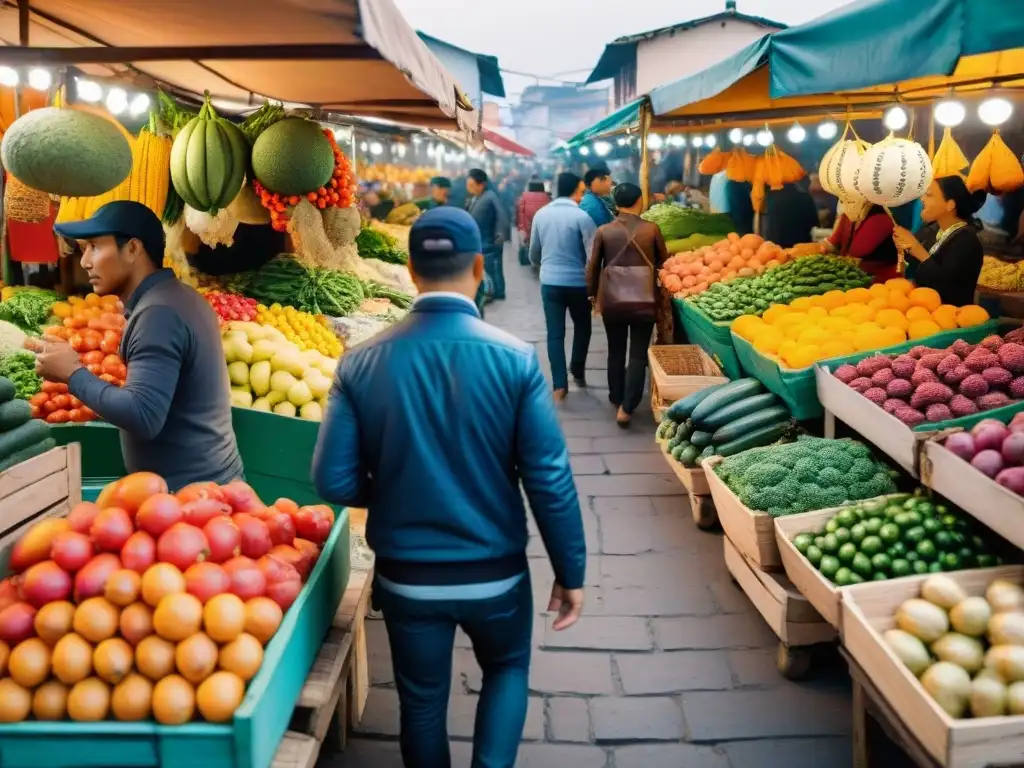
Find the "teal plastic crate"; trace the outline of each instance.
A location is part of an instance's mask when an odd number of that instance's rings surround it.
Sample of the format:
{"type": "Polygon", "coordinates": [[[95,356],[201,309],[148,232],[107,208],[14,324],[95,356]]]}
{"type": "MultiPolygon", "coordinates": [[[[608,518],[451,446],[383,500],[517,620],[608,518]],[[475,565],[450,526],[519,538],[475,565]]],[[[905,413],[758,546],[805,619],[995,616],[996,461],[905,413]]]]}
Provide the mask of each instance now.
{"type": "Polygon", "coordinates": [[[351,565],[348,513],[344,512],[337,517],[334,528],[306,584],[265,651],[263,665],[249,685],[243,701],[230,724],[193,723],[181,726],[164,726],[153,723],[87,723],[30,721],[0,726],[0,768],[260,768],[268,768],[289,725],[296,702],[338,608],[349,578],[351,565]]]}
{"type": "Polygon", "coordinates": [[[728,378],[733,379],[741,378],[744,374],[734,346],[730,328],[732,323],[716,323],[690,302],[673,298],[674,309],[682,317],[682,322],[690,343],[698,345],[708,353],[728,378]]]}
{"type": "MultiPolygon", "coordinates": [[[[747,340],[733,333],[733,343],[737,357],[746,374],[758,379],[770,391],[777,395],[787,406],[796,419],[804,420],[821,416],[824,411],[818,397],[813,366],[794,370],[783,369],[773,360],[763,355],[747,340]]],[[[945,331],[898,345],[819,361],[833,371],[841,365],[856,362],[876,354],[900,354],[920,345],[940,348],[949,346],[958,339],[963,339],[974,344],[999,330],[999,321],[991,320],[984,324],[970,328],[945,331]]],[[[938,425],[930,424],[926,429],[935,429],[938,425]]]]}

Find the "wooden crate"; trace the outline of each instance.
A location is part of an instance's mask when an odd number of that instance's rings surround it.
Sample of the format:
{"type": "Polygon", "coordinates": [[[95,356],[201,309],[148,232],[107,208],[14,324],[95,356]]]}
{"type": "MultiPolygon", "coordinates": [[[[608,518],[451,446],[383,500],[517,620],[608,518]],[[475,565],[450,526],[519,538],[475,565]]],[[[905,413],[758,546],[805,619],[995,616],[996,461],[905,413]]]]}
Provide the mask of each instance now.
{"type": "Polygon", "coordinates": [[[651,372],[652,394],[657,389],[659,400],[657,405],[670,405],[677,400],[701,389],[728,381],[708,354],[697,345],[657,345],[648,348],[648,359],[651,372]]]}
{"type": "Polygon", "coordinates": [[[781,570],[782,562],[776,538],[773,518],[766,513],[752,510],[743,505],[739,498],[719,479],[713,470],[723,459],[719,457],[710,457],[702,463],[711,495],[714,501],[720,523],[727,536],[739,552],[761,570],[781,570]]]}
{"type": "Polygon", "coordinates": [[[660,441],[661,451],[669,467],[690,494],[698,496],[709,496],[711,492],[706,475],[702,467],[687,468],[673,458],[666,449],[666,442],[660,441]]]}
{"type": "MultiPolygon", "coordinates": [[[[895,626],[894,614],[904,601],[918,596],[927,574],[885,582],[871,582],[844,588],[841,602],[844,646],[870,679],[892,712],[916,738],[928,753],[944,768],[982,768],[1000,765],[1019,765],[1024,754],[1024,716],[954,719],[937,706],[918,681],[883,641],[881,633],[895,626]]],[[[983,595],[986,588],[994,579],[1001,578],[1024,584],[1024,566],[1004,566],[996,568],[952,572],[943,574],[955,580],[970,595],[983,595]]]]}
{"type": "Polygon", "coordinates": [[[77,443],[53,449],[14,466],[0,474],[0,571],[5,572],[11,543],[17,539],[26,527],[48,517],[66,516],[72,507],[81,502],[81,470],[80,447],[77,443]]]}

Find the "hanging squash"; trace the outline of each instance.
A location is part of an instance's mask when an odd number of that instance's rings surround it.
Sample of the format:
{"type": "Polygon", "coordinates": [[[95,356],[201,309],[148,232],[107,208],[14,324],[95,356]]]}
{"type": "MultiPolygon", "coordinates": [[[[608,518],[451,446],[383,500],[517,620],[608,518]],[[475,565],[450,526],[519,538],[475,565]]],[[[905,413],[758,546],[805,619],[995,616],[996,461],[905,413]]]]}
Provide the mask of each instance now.
{"type": "Polygon", "coordinates": [[[735,182],[750,182],[753,178],[753,174],[748,172],[748,164],[746,158],[751,157],[747,151],[741,147],[735,147],[731,152],[725,168],[728,180],[735,182]]]}
{"type": "Polygon", "coordinates": [[[979,154],[972,165],[967,180],[968,189],[973,192],[983,190],[998,194],[1014,191],[1024,186],[1024,169],[1018,159],[1005,143],[997,128],[989,141],[979,154]]]}
{"type": "Polygon", "coordinates": [[[238,127],[217,115],[208,98],[197,116],[189,121],[179,132],[173,142],[169,160],[171,180],[175,189],[187,205],[195,210],[213,215],[230,204],[240,191],[249,162],[250,149],[247,140],[238,127]]]}
{"type": "Polygon", "coordinates": [[[857,183],[861,168],[861,159],[871,144],[855,137],[851,139],[842,139],[828,152],[821,165],[821,176],[822,186],[844,202],[852,202],[862,199],[863,195],[857,191],[857,183]]]}
{"type": "Polygon", "coordinates": [[[805,177],[807,173],[796,159],[783,151],[776,146],[775,151],[779,164],[781,175],[782,183],[794,183],[805,177]]]}
{"type": "Polygon", "coordinates": [[[944,130],[943,137],[932,161],[934,177],[939,178],[947,176],[959,175],[969,166],[969,162],[952,135],[952,128],[948,126],[944,130]]]}
{"type": "Polygon", "coordinates": [[[729,159],[729,155],[723,152],[716,146],[712,152],[703,158],[698,167],[699,172],[704,175],[714,175],[724,170],[729,159]]]}
{"type": "Polygon", "coordinates": [[[751,196],[752,206],[756,212],[764,212],[766,209],[765,205],[766,195],[766,164],[765,157],[757,157],[751,156],[754,160],[755,169],[752,177],[751,196]]]}
{"type": "Polygon", "coordinates": [[[917,142],[890,136],[869,148],[860,159],[860,172],[856,179],[854,188],[865,198],[875,204],[890,207],[896,207],[920,198],[932,181],[933,175],[932,166],[925,149],[917,142]]]}

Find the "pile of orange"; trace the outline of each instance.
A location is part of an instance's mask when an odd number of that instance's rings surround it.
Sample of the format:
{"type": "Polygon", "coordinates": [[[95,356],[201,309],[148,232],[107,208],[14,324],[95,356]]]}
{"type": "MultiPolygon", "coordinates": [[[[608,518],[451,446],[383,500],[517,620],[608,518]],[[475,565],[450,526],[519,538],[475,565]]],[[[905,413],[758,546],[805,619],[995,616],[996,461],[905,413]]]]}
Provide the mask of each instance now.
{"type": "Polygon", "coordinates": [[[942,304],[939,294],[931,288],[917,288],[907,279],[895,278],[880,284],[843,291],[831,291],[819,296],[797,298],[788,305],[773,305],[759,317],[744,314],[733,322],[732,331],[751,342],[758,351],[789,369],[804,368],[818,361],[902,344],[908,341],[921,340],[944,331],[981,325],[989,320],[989,314],[978,305],[955,306],[942,304]]]}

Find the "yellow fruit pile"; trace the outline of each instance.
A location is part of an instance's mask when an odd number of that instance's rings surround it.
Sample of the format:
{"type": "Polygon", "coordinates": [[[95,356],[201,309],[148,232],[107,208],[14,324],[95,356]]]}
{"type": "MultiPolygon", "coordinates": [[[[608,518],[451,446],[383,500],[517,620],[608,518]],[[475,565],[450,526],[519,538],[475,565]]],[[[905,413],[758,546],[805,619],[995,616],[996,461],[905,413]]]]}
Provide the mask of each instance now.
{"type": "Polygon", "coordinates": [[[931,288],[915,288],[907,279],[895,278],[885,283],[842,291],[831,291],[819,296],[797,298],[788,305],[772,305],[761,316],[745,315],[736,319],[731,327],[734,332],[751,343],[762,354],[790,369],[804,368],[818,361],[901,344],[911,340],[922,339],[942,331],[979,325],[989,320],[989,314],[977,304],[958,307],[942,304],[938,293],[931,288]]]}
{"type": "Polygon", "coordinates": [[[1024,262],[1009,263],[994,257],[985,255],[983,265],[978,281],[980,287],[1004,291],[1024,291],[1024,262]]]}
{"type": "Polygon", "coordinates": [[[341,342],[331,328],[328,319],[322,315],[314,315],[275,303],[269,307],[259,304],[257,312],[257,322],[279,329],[288,340],[295,344],[301,351],[315,350],[328,357],[339,358],[344,350],[341,342]]]}

